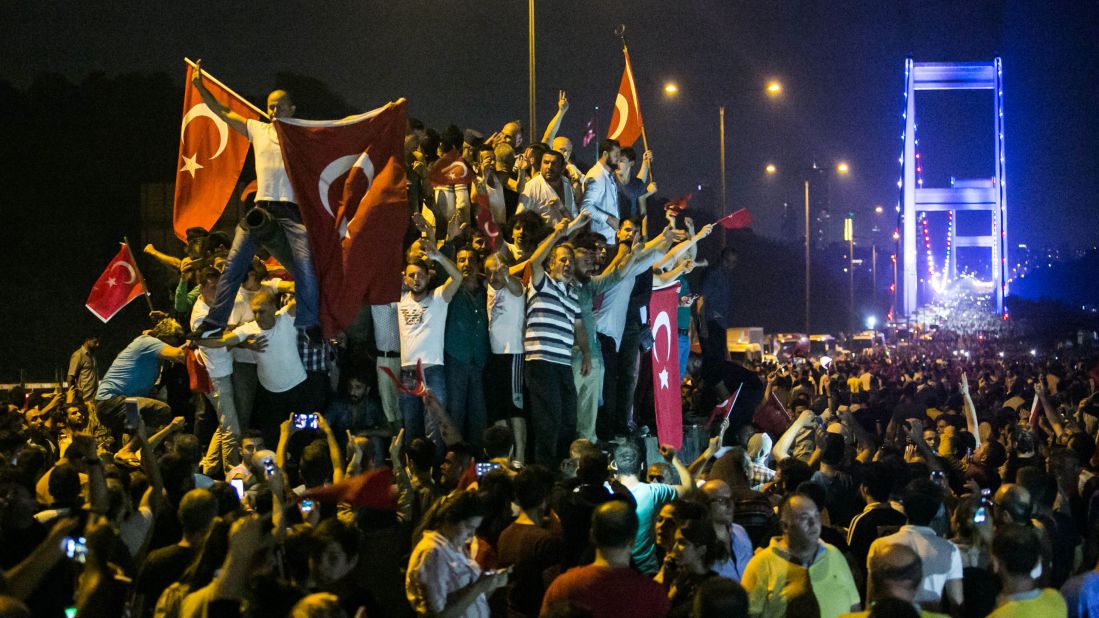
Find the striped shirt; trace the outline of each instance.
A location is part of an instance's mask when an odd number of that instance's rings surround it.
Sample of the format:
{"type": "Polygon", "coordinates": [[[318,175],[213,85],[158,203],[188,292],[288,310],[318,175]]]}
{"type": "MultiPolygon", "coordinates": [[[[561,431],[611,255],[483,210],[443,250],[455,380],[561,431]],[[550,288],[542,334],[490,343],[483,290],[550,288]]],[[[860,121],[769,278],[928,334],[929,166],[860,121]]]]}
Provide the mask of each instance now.
{"type": "Polygon", "coordinates": [[[537,360],[571,366],[571,349],[574,343],[575,333],[575,322],[580,315],[579,297],[575,286],[555,281],[546,273],[538,284],[530,284],[527,293],[526,324],[524,343],[527,361],[537,360]]]}

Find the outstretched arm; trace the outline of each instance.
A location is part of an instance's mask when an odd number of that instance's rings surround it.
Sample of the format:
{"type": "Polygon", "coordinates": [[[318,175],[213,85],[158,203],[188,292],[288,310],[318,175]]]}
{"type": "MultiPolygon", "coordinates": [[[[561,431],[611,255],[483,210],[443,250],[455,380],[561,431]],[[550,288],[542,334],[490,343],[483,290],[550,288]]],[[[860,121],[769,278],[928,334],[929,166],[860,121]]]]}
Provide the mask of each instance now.
{"type": "Polygon", "coordinates": [[[667,254],[654,264],[654,268],[658,269],[663,268],[666,264],[674,262],[676,260],[700,241],[712,233],[713,228],[713,224],[708,224],[690,238],[678,244],[670,250],[667,254]]]}
{"type": "Polygon", "coordinates": [[[463,276],[454,263],[437,249],[433,247],[428,247],[427,250],[428,257],[440,264],[450,277],[442,286],[442,296],[444,301],[449,303],[453,298],[462,284],[463,280],[463,276]]]}
{"type": "Polygon", "coordinates": [[[201,65],[201,59],[195,65],[192,77],[192,83],[202,98],[207,107],[216,114],[223,120],[234,130],[246,136],[248,135],[247,126],[247,120],[234,112],[226,105],[217,100],[214,96],[205,86],[202,74],[201,65]]]}
{"type": "Polygon", "coordinates": [[[559,95],[558,108],[557,112],[548,124],[542,139],[542,143],[552,146],[552,141],[556,136],[564,116],[569,107],[568,99],[564,90],[560,90],[559,95]]]}
{"type": "Polygon", "coordinates": [[[975,406],[970,394],[968,380],[966,374],[962,372],[959,385],[959,390],[963,399],[963,404],[967,425],[967,429],[974,438],[976,443],[975,448],[981,446],[981,441],[979,433],[979,426],[975,406]]]}
{"type": "Polygon", "coordinates": [[[542,241],[531,255],[528,261],[532,270],[531,283],[535,285],[539,284],[544,273],[543,264],[546,259],[550,254],[555,244],[565,233],[566,229],[569,224],[568,220],[561,220],[557,224],[552,232],[542,241]]]}

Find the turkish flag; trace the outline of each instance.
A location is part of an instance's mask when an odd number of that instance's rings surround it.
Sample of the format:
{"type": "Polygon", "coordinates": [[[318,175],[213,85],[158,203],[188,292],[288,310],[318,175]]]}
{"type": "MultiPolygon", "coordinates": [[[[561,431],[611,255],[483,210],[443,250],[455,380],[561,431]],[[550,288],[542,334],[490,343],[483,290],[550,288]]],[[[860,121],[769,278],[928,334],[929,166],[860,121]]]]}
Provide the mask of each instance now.
{"type": "Polygon", "coordinates": [[[403,146],[406,123],[406,101],[401,99],[375,110],[336,121],[311,121],[288,118],[275,121],[288,176],[294,190],[311,245],[315,269],[319,279],[321,320],[326,333],[332,334],[349,326],[364,303],[381,304],[397,301],[400,295],[402,258],[401,244],[408,219],[407,184],[403,146]]]}
{"type": "Polygon", "coordinates": [[[625,66],[614,107],[608,133],[608,138],[617,140],[622,147],[632,146],[642,134],[642,120],[628,52],[624,48],[625,66]]]}
{"type": "Polygon", "coordinates": [[[758,408],[751,421],[758,426],[776,440],[791,426],[792,420],[789,414],[773,392],[771,397],[758,408]]]}
{"type": "MultiPolygon", "coordinates": [[[[247,137],[233,130],[204,103],[198,91],[192,84],[194,66],[188,63],[185,86],[174,198],[173,227],[177,237],[185,241],[187,228],[198,227],[209,230],[219,219],[234,191],[251,144],[247,137]]],[[[204,72],[204,84],[213,95],[233,112],[247,119],[257,119],[261,116],[252,106],[204,72]]]]}
{"type": "Polygon", "coordinates": [[[493,219],[489,209],[487,196],[482,194],[478,194],[475,199],[478,206],[475,217],[478,226],[482,231],[485,236],[488,247],[490,251],[495,251],[500,243],[499,241],[500,231],[498,226],[493,219]]]}
{"type": "Polygon", "coordinates": [[[334,503],[345,502],[355,507],[393,511],[397,510],[397,503],[395,495],[394,478],[391,469],[386,467],[368,471],[336,484],[317,487],[309,489],[302,494],[301,498],[314,500],[324,503],[334,503]]]}
{"type": "Polygon", "coordinates": [[[728,215],[717,220],[715,223],[727,229],[739,229],[748,227],[752,225],[753,219],[750,213],[746,208],[742,208],[728,215]]]}
{"type": "Polygon", "coordinates": [[[475,179],[472,169],[461,157],[461,153],[458,148],[454,148],[434,163],[428,173],[428,178],[434,188],[443,188],[456,185],[471,185],[475,179]]]}
{"type": "Polygon", "coordinates": [[[651,352],[654,406],[658,439],[663,444],[670,444],[678,449],[682,443],[682,405],[680,387],[681,378],[679,374],[677,316],[679,296],[679,282],[652,291],[649,308],[649,324],[654,340],[651,352]]]}
{"type": "Polygon", "coordinates": [[[121,309],[146,291],[143,280],[135,260],[126,243],[121,243],[121,248],[94,284],[85,306],[102,321],[107,322],[121,309]]]}

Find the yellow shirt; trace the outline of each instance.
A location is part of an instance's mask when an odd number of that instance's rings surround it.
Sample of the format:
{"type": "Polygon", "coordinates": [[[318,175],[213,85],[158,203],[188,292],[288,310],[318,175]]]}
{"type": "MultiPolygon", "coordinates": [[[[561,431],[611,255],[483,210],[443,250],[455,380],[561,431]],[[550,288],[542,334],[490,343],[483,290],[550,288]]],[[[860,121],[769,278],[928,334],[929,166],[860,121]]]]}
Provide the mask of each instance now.
{"type": "Polygon", "coordinates": [[[858,591],[846,561],[841,552],[833,546],[820,541],[816,557],[808,567],[793,561],[775,538],[768,547],[756,553],[746,567],[741,582],[749,596],[749,613],[762,618],[779,618],[785,616],[788,603],[794,598],[810,590],[816,598],[823,616],[836,616],[858,606],[860,602],[858,591]]]}
{"type": "Polygon", "coordinates": [[[1067,614],[1067,605],[1064,599],[1057,590],[1050,588],[1044,588],[1037,596],[1024,600],[1011,600],[999,606],[987,618],[1029,618],[1033,617],[1050,618],[1064,618],[1067,614]]]}

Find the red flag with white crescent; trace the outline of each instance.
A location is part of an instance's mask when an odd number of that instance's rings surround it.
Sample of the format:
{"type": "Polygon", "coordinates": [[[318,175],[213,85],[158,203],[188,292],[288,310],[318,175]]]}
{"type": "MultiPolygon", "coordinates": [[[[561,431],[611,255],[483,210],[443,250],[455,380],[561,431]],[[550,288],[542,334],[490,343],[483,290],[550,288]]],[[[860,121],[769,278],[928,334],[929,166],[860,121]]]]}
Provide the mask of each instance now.
{"type": "Polygon", "coordinates": [[[460,149],[454,148],[434,163],[428,173],[428,178],[434,188],[442,188],[457,185],[471,185],[474,181],[474,174],[471,168],[461,157],[460,149]]]}
{"type": "Polygon", "coordinates": [[[660,289],[653,290],[649,306],[650,326],[654,341],[651,351],[654,403],[657,433],[660,443],[670,444],[678,449],[682,443],[682,404],[680,388],[681,379],[679,372],[677,316],[679,282],[660,289]]]}
{"type": "MultiPolygon", "coordinates": [[[[194,226],[210,230],[223,212],[235,189],[250,147],[248,138],[234,130],[206,105],[192,82],[194,66],[188,63],[186,76],[174,198],[173,227],[176,234],[181,240],[186,240],[186,230],[194,226]]],[[[255,108],[204,72],[204,84],[217,100],[228,106],[230,110],[247,119],[260,119],[260,114],[255,108]]]]}
{"type": "Polygon", "coordinates": [[[147,291],[135,260],[126,244],[122,243],[121,249],[109,263],[94,285],[86,301],[86,307],[102,321],[107,322],[124,307],[136,298],[147,291]]]}
{"type": "Polygon", "coordinates": [[[622,148],[631,146],[641,137],[643,124],[628,51],[624,49],[625,65],[608,130],[608,138],[617,140],[622,148]]]}
{"type": "Polygon", "coordinates": [[[407,203],[407,185],[403,145],[406,122],[406,101],[401,99],[375,110],[335,121],[313,121],[288,118],[275,121],[286,169],[308,234],[321,293],[320,306],[322,324],[326,333],[331,334],[348,327],[364,303],[381,304],[397,301],[400,295],[402,258],[401,243],[408,220],[407,203]]]}

